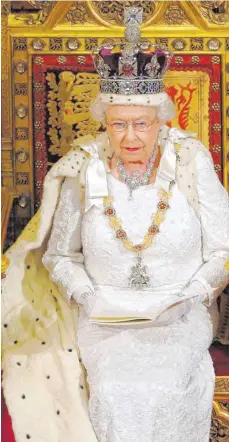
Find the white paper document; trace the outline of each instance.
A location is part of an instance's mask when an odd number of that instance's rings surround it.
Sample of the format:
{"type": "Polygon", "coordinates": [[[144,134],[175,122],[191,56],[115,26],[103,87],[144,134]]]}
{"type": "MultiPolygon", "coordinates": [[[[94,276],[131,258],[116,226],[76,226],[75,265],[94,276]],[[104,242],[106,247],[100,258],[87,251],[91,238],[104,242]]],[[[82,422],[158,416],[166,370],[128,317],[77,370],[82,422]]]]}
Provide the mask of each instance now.
{"type": "Polygon", "coordinates": [[[109,286],[100,286],[96,291],[95,303],[90,315],[90,322],[95,323],[107,324],[112,323],[117,323],[121,324],[134,323],[153,322],[167,309],[177,303],[185,301],[186,297],[179,297],[176,289],[176,293],[171,293],[171,290],[141,290],[125,289],[109,286]]]}

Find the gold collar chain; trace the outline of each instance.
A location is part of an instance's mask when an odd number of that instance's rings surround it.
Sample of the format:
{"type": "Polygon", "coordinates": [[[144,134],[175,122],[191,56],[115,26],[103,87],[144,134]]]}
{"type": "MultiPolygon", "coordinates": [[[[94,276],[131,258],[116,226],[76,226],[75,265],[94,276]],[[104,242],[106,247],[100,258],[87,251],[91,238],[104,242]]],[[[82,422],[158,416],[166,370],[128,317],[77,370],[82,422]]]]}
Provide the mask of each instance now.
{"type": "Polygon", "coordinates": [[[147,231],[141,244],[135,244],[129,239],[127,234],[117,216],[115,208],[113,206],[114,197],[110,195],[103,198],[104,206],[104,213],[108,218],[111,229],[115,231],[117,239],[121,240],[125,248],[137,254],[137,263],[135,267],[132,267],[132,272],[129,279],[131,287],[135,289],[141,289],[150,285],[150,280],[147,274],[147,267],[142,265],[141,260],[141,252],[145,249],[149,248],[152,244],[153,238],[160,232],[159,228],[161,224],[165,219],[166,212],[169,208],[169,200],[172,195],[172,188],[176,182],[172,181],[171,180],[168,193],[162,189],[158,191],[159,198],[156,214],[152,218],[152,222],[147,231]]]}
{"type": "Polygon", "coordinates": [[[174,181],[171,181],[168,193],[164,190],[159,190],[158,194],[159,194],[160,199],[157,205],[157,213],[153,216],[151,225],[149,227],[147,232],[144,237],[143,243],[134,245],[132,241],[129,240],[127,234],[123,228],[116,214],[116,212],[112,204],[114,198],[110,195],[103,198],[104,204],[105,214],[109,219],[109,224],[112,229],[116,232],[116,238],[121,240],[125,248],[130,250],[136,253],[138,253],[147,248],[151,246],[153,239],[158,232],[159,234],[159,228],[160,224],[164,221],[166,212],[169,207],[168,202],[172,195],[172,188],[174,184],[174,181]]]}

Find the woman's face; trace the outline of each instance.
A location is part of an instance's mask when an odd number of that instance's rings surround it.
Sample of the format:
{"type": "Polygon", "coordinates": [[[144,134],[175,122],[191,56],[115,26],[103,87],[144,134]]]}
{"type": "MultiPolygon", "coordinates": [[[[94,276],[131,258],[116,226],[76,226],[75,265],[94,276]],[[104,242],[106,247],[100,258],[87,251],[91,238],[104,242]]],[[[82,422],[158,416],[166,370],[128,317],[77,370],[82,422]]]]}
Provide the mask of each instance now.
{"type": "Polygon", "coordinates": [[[135,105],[109,105],[106,112],[107,131],[111,145],[114,150],[116,157],[120,156],[124,163],[133,162],[146,162],[151,156],[154,148],[157,141],[159,130],[163,122],[156,117],[156,109],[152,107],[135,105]],[[126,127],[124,123],[135,123],[135,128],[130,124],[126,127]],[[141,127],[145,128],[147,129],[141,132],[141,127]]]}

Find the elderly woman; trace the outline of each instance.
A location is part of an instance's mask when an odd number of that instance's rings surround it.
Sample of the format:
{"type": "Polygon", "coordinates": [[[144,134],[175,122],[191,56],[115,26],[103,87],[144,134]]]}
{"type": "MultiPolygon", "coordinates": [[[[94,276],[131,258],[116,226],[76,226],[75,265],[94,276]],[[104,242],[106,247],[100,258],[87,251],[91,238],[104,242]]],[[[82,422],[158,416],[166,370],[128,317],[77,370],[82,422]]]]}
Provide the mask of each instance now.
{"type": "MultiPolygon", "coordinates": [[[[106,132],[95,139],[89,137],[75,143],[81,147],[74,149],[53,168],[46,178],[41,220],[46,216],[46,228],[41,226],[33,249],[39,248],[48,234],[53,212],[54,216],[48,243],[41,256],[53,285],[49,294],[42,268],[35,262],[37,270],[29,284],[30,292],[39,277],[48,296],[53,296],[56,285],[72,311],[79,307],[79,319],[75,337],[83,366],[86,370],[89,393],[87,408],[91,429],[82,406],[83,400],[78,392],[78,364],[66,340],[71,328],[70,317],[60,298],[55,294],[54,298],[62,312],[58,325],[61,330],[62,341],[60,347],[52,328],[54,312],[46,318],[46,337],[50,333],[52,348],[41,355],[39,350],[25,361],[21,355],[7,356],[5,367],[12,367],[5,381],[5,392],[12,415],[14,410],[13,400],[15,393],[10,390],[9,384],[18,379],[13,364],[27,364],[28,372],[20,382],[27,393],[21,391],[26,398],[35,388],[34,414],[42,419],[25,432],[18,421],[13,425],[20,442],[26,437],[33,440],[83,442],[209,442],[212,402],[214,390],[214,369],[208,350],[212,341],[217,320],[216,299],[228,275],[225,266],[229,251],[229,211],[227,194],[216,176],[210,155],[205,147],[190,134],[164,125],[174,117],[174,106],[166,93],[162,91],[162,76],[168,65],[168,55],[158,49],[154,55],[136,52],[136,43],[132,53],[130,43],[119,58],[104,47],[95,61],[98,71],[102,75],[101,92],[92,105],[92,116],[106,125],[106,132]]],[[[33,247],[26,245],[22,254],[14,254],[15,264],[33,247]]],[[[27,274],[31,269],[31,262],[25,260],[26,271],[23,284],[25,288],[27,274]]],[[[44,317],[51,307],[45,304],[45,309],[40,309],[44,317]]],[[[35,288],[31,303],[36,302],[37,292],[35,288]]],[[[42,320],[40,316],[34,317],[36,325],[42,320]]],[[[47,342],[45,337],[41,343],[44,348],[47,342]]]]}
{"type": "Polygon", "coordinates": [[[101,205],[91,202],[83,214],[75,178],[66,178],[63,184],[48,247],[43,259],[51,278],[59,287],[68,302],[74,300],[81,306],[78,329],[78,343],[82,360],[87,372],[90,394],[88,407],[91,421],[99,442],[139,441],[152,442],[171,441],[208,442],[209,438],[214,382],[214,370],[208,350],[213,338],[213,323],[207,307],[213,303],[215,288],[219,287],[225,277],[224,260],[228,252],[229,224],[228,196],[217,177],[207,151],[188,134],[183,143],[184,149],[198,148],[195,158],[197,191],[199,202],[199,217],[172,177],[167,191],[161,187],[165,170],[160,170],[160,155],[158,147],[170,130],[162,124],[172,117],[172,105],[168,97],[163,106],[121,105],[99,105],[101,95],[92,106],[93,115],[104,112],[111,157],[105,164],[108,192],[101,205]],[[137,325],[123,320],[127,317],[138,320],[137,325]],[[115,325],[108,322],[111,316],[117,320],[115,325]]]}

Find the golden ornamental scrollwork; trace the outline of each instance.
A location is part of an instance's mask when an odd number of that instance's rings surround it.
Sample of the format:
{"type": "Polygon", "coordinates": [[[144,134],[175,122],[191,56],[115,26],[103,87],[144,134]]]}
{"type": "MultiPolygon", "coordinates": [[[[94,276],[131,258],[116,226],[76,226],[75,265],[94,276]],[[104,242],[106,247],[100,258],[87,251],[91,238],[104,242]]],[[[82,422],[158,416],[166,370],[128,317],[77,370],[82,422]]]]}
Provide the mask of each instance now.
{"type": "Polygon", "coordinates": [[[221,25],[228,24],[229,22],[229,6],[227,1],[217,0],[219,1],[212,1],[202,0],[198,2],[198,4],[203,15],[210,23],[215,23],[213,24],[221,25]]]}
{"type": "Polygon", "coordinates": [[[92,1],[93,7],[104,20],[112,24],[123,26],[124,18],[124,7],[128,6],[137,7],[143,7],[143,23],[151,19],[155,12],[156,6],[154,1],[142,1],[124,1],[126,2],[120,1],[92,1]]]}
{"type": "Polygon", "coordinates": [[[27,13],[19,14],[15,14],[15,19],[20,21],[24,24],[31,25],[39,25],[44,23],[49,15],[53,7],[56,2],[49,0],[45,1],[45,0],[40,1],[38,0],[32,0],[27,2],[36,9],[34,10],[38,10],[38,12],[26,14],[27,13]]]}
{"type": "Polygon", "coordinates": [[[213,410],[212,417],[212,423],[210,433],[210,442],[227,442],[229,439],[229,428],[226,422],[218,416],[215,410],[213,410]]]}
{"type": "Polygon", "coordinates": [[[165,23],[169,25],[177,25],[190,24],[190,21],[187,16],[183,9],[178,5],[170,5],[166,11],[165,15],[164,16],[164,23],[165,23]]]}
{"type": "Polygon", "coordinates": [[[69,23],[74,25],[75,24],[95,23],[95,19],[92,15],[89,9],[86,1],[78,2],[72,2],[72,6],[71,7],[68,11],[65,16],[65,20],[69,23]]]}
{"type": "Polygon", "coordinates": [[[228,412],[228,418],[229,416],[229,402],[221,402],[220,405],[221,403],[222,410],[224,410],[227,414],[228,412]]]}
{"type": "Polygon", "coordinates": [[[10,1],[2,1],[1,4],[1,15],[4,16],[8,16],[10,14],[11,10],[11,5],[10,1]]]}
{"type": "Polygon", "coordinates": [[[217,392],[224,393],[228,393],[229,395],[229,377],[216,377],[215,391],[217,392]]]}

